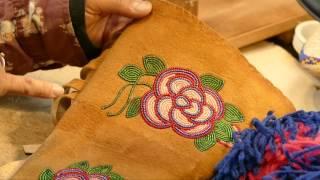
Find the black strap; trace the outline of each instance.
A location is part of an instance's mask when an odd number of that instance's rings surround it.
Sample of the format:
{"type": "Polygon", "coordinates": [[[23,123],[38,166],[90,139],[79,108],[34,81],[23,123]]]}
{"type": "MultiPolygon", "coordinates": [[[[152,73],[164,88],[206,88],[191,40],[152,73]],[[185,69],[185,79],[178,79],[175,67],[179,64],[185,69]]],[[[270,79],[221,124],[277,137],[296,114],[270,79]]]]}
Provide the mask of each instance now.
{"type": "Polygon", "coordinates": [[[97,57],[101,54],[101,49],[92,44],[87,34],[85,24],[85,0],[70,0],[69,3],[69,8],[72,24],[76,35],[78,40],[88,59],[93,59],[97,57]]]}
{"type": "Polygon", "coordinates": [[[315,18],[315,19],[320,20],[320,0],[298,0],[298,1],[303,8],[305,8],[305,9],[309,14],[315,18]]]}

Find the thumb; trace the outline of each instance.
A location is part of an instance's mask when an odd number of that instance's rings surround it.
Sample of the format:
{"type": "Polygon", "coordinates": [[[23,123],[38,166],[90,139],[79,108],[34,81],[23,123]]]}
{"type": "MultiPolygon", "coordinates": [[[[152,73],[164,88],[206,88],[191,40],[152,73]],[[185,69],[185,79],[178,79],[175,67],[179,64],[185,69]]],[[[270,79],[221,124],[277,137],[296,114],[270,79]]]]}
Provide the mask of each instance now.
{"type": "Polygon", "coordinates": [[[1,89],[2,89],[3,95],[7,94],[20,95],[37,97],[46,98],[55,98],[62,95],[64,93],[64,89],[60,86],[59,85],[44,81],[33,79],[29,77],[24,76],[20,76],[9,74],[5,74],[5,78],[3,78],[3,81],[1,89]]]}
{"type": "Polygon", "coordinates": [[[152,3],[146,0],[99,0],[95,0],[99,8],[101,13],[106,14],[115,14],[131,18],[139,18],[143,17],[147,15],[151,12],[152,8],[152,3]]]}

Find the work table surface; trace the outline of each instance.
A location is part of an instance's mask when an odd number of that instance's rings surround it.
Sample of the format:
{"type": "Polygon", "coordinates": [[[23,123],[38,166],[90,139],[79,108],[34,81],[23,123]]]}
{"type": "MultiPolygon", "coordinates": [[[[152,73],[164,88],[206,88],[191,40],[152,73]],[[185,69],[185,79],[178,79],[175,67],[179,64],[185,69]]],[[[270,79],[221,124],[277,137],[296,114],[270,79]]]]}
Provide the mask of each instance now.
{"type": "Polygon", "coordinates": [[[298,4],[296,0],[199,0],[198,17],[212,27],[219,33],[236,47],[242,47],[268,38],[287,31],[294,28],[297,24],[299,22],[310,18],[300,5],[298,4]]]}

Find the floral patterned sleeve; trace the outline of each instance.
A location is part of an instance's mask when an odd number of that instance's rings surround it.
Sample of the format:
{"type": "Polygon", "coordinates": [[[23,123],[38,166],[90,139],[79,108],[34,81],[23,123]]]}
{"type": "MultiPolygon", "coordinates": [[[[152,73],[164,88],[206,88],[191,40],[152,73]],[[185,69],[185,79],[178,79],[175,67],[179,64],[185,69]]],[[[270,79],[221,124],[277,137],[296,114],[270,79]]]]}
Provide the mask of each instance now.
{"type": "Polygon", "coordinates": [[[98,52],[88,40],[84,42],[83,38],[76,38],[81,36],[81,32],[85,32],[84,27],[84,0],[0,0],[0,52],[5,53],[6,67],[6,71],[11,73],[22,74],[39,69],[45,69],[58,67],[68,64],[78,66],[86,64],[88,60],[96,56],[98,52]],[[97,51],[92,54],[90,48],[97,51]],[[85,48],[79,44],[86,44],[85,48]],[[75,35],[75,28],[77,32],[75,35]]]}

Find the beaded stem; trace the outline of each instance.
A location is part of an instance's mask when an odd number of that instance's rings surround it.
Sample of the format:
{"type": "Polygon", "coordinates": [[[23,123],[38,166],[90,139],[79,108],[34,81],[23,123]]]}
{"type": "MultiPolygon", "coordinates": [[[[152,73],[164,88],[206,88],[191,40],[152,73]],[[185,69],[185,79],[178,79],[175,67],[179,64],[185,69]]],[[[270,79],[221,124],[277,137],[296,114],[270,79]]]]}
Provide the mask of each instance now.
{"type": "Polygon", "coordinates": [[[139,77],[139,79],[137,79],[135,83],[130,83],[122,87],[119,91],[117,95],[113,101],[109,104],[101,107],[102,110],[108,109],[109,108],[116,104],[116,103],[121,96],[124,91],[127,87],[132,86],[131,88],[126,102],[118,112],[114,113],[108,112],[106,113],[108,117],[120,115],[127,107],[132,98],[133,93],[137,85],[138,86],[145,86],[151,89],[152,89],[152,86],[146,83],[138,83],[141,78],[141,77],[146,76],[154,76],[146,73],[139,77]]]}
{"type": "MultiPolygon", "coordinates": [[[[106,105],[103,105],[101,108],[101,110],[105,110],[111,107],[115,104],[116,104],[117,101],[120,97],[126,88],[130,86],[132,86],[136,83],[130,83],[124,86],[118,91],[117,95],[112,102],[106,105]]],[[[140,86],[145,86],[151,89],[152,89],[152,86],[146,83],[138,83],[135,85],[140,86]]]]}
{"type": "Polygon", "coordinates": [[[100,108],[103,110],[105,110],[114,105],[122,94],[127,87],[132,86],[131,84],[126,84],[128,85],[123,86],[118,92],[116,96],[112,102],[110,104],[104,105],[100,108]]]}
{"type": "Polygon", "coordinates": [[[119,115],[125,110],[132,98],[133,93],[137,85],[137,83],[139,80],[139,78],[135,84],[134,82],[134,86],[133,84],[130,91],[126,102],[119,111],[115,113],[107,112],[107,116],[115,116],[119,115]]]}

